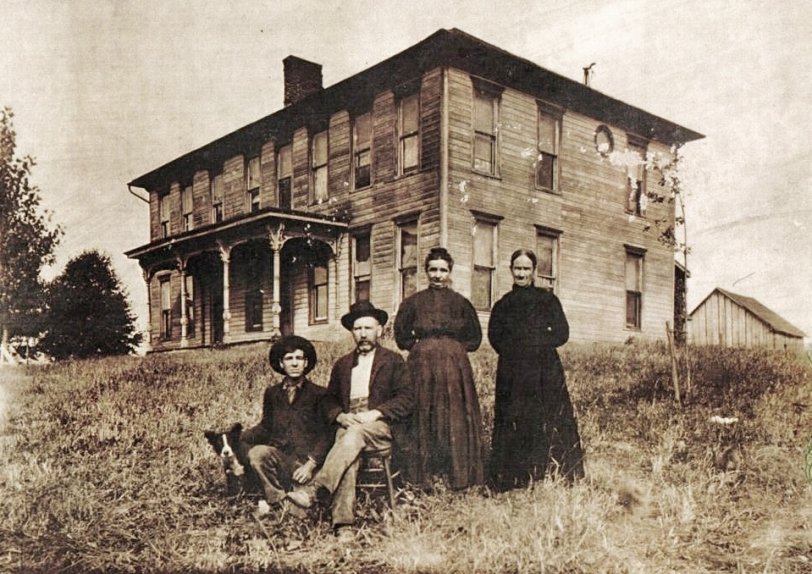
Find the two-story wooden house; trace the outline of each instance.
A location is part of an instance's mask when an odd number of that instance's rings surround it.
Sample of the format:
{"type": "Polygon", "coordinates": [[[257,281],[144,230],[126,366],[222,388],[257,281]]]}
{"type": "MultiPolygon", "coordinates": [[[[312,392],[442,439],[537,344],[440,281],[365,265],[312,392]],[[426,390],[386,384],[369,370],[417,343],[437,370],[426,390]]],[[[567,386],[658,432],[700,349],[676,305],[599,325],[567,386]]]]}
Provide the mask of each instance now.
{"type": "Polygon", "coordinates": [[[149,293],[151,349],[160,350],[262,340],[291,331],[318,341],[341,337],[339,319],[353,301],[367,298],[393,314],[404,297],[426,285],[422,259],[432,246],[445,245],[454,256],[453,287],[472,300],[485,324],[492,304],[511,287],[508,259],[517,247],[533,248],[539,256],[537,284],[556,290],[568,315],[573,340],[622,341],[631,336],[663,338],[665,322],[674,320],[675,263],[672,249],[659,243],[652,221],[674,222],[673,205],[647,200],[649,196],[668,193],[643,160],[671,158],[672,148],[703,136],[556,74],[453,28],[439,31],[409,49],[328,88],[322,88],[321,66],[291,56],[284,60],[286,107],[133,180],[130,185],[149,191],[151,242],[127,253],[141,264],[149,293]]]}

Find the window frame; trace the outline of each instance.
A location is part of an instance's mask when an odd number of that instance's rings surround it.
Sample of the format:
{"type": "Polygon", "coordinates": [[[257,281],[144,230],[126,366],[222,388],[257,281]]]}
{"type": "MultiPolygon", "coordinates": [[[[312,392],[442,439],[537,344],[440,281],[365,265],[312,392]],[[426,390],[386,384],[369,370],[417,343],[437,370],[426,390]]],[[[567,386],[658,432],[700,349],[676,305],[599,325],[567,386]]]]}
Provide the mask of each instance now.
{"type": "Polygon", "coordinates": [[[420,141],[420,122],[421,100],[419,91],[402,96],[398,101],[397,137],[398,147],[398,175],[402,176],[409,175],[420,171],[421,156],[420,141]],[[404,126],[404,107],[405,103],[412,100],[415,100],[415,125],[413,130],[408,131],[404,126]],[[415,150],[414,148],[415,161],[414,165],[406,166],[405,162],[406,156],[406,144],[412,141],[414,142],[415,150]]]}
{"type": "Polygon", "coordinates": [[[372,246],[372,240],[371,229],[353,231],[353,256],[352,260],[353,266],[353,277],[354,299],[357,302],[361,300],[359,297],[359,284],[365,283],[367,298],[363,299],[369,301],[371,297],[372,246]],[[360,240],[365,240],[367,253],[367,261],[361,261],[357,258],[360,250],[358,246],[360,240]]]}
{"type": "Polygon", "coordinates": [[[498,259],[498,246],[499,224],[503,217],[471,210],[474,221],[474,227],[472,231],[471,271],[470,300],[477,311],[490,311],[494,303],[494,297],[496,290],[496,267],[498,259]],[[477,232],[484,225],[491,229],[490,262],[487,266],[477,262],[477,232]],[[488,280],[487,302],[483,305],[476,299],[479,291],[476,287],[476,283],[480,274],[487,276],[488,280]]]}
{"type": "Polygon", "coordinates": [[[648,141],[627,133],[627,149],[629,158],[635,152],[640,159],[639,163],[633,166],[627,164],[627,171],[626,192],[624,206],[626,213],[635,216],[646,217],[646,213],[648,200],[647,191],[647,172],[646,165],[648,150],[648,141]],[[635,179],[634,175],[639,176],[639,179],[635,179]],[[638,185],[633,185],[634,181],[638,185]],[[635,170],[636,174],[632,172],[635,170]]]}
{"type": "Polygon", "coordinates": [[[625,244],[624,273],[625,315],[624,323],[627,330],[642,331],[642,321],[645,286],[645,256],[646,250],[642,248],[625,244]],[[634,279],[636,289],[629,289],[629,279],[630,263],[633,259],[636,263],[636,276],[634,279]]]}
{"type": "Polygon", "coordinates": [[[194,295],[195,291],[194,286],[194,275],[188,273],[184,275],[184,291],[186,299],[184,303],[186,306],[187,332],[187,337],[195,337],[195,304],[194,295]]]}
{"type": "Polygon", "coordinates": [[[536,121],[537,129],[537,155],[534,164],[534,181],[536,189],[558,194],[560,190],[560,164],[561,144],[563,125],[563,110],[545,103],[537,101],[537,117],[536,121]],[[543,119],[552,119],[554,132],[552,146],[552,152],[542,149],[542,131],[543,119]],[[551,174],[552,178],[551,187],[540,182],[540,162],[547,157],[551,158],[552,163],[551,174]]]}
{"type": "Polygon", "coordinates": [[[158,204],[159,214],[159,222],[161,238],[169,238],[171,229],[170,218],[171,209],[169,205],[170,193],[168,192],[158,196],[159,206],[158,204]]]}
{"type": "Polygon", "coordinates": [[[409,296],[419,290],[419,272],[420,264],[419,260],[420,246],[420,233],[419,216],[416,214],[411,214],[400,218],[395,221],[397,227],[396,240],[395,262],[397,277],[397,288],[396,293],[399,298],[398,303],[403,301],[409,296]],[[404,266],[404,232],[411,228],[415,229],[410,235],[414,236],[414,261],[412,265],[404,266]],[[405,289],[409,283],[406,279],[410,276],[414,277],[413,285],[414,289],[407,293],[405,289]]]}
{"type": "Polygon", "coordinates": [[[172,339],[172,302],[171,275],[168,274],[158,277],[160,292],[160,318],[159,327],[161,340],[167,341],[172,339]]]}
{"type": "Polygon", "coordinates": [[[276,151],[276,179],[277,201],[277,207],[281,209],[293,209],[293,166],[292,143],[287,143],[278,147],[276,151]],[[284,167],[283,154],[289,157],[289,162],[290,173],[283,172],[284,167]],[[285,196],[286,201],[283,202],[283,187],[286,187],[285,196]],[[286,185],[282,186],[285,181],[286,185]]]}
{"type": "Polygon", "coordinates": [[[477,77],[472,77],[472,151],[471,167],[474,172],[491,177],[500,177],[501,170],[500,166],[499,123],[501,108],[501,98],[504,87],[492,83],[477,77]],[[477,105],[478,99],[490,99],[491,115],[491,132],[482,131],[478,125],[478,110],[477,105]],[[482,169],[477,166],[478,156],[477,151],[479,138],[486,139],[490,142],[491,169],[482,169]]]}
{"type": "Polygon", "coordinates": [[[212,177],[210,181],[211,215],[211,223],[221,223],[224,219],[223,205],[224,195],[224,186],[223,173],[221,172],[212,177]],[[218,193],[218,187],[219,189],[219,196],[218,193]]]}
{"type": "Polygon", "coordinates": [[[261,180],[261,157],[259,153],[246,158],[245,163],[245,179],[246,201],[246,213],[257,213],[261,208],[260,198],[261,180]],[[256,168],[251,168],[253,164],[256,168]]]}
{"type": "Polygon", "coordinates": [[[373,123],[373,115],[371,110],[358,114],[352,118],[352,174],[353,190],[365,189],[372,186],[373,182],[373,172],[372,167],[373,163],[372,148],[374,128],[373,123]],[[366,147],[361,147],[359,140],[358,126],[359,120],[367,116],[369,136],[366,147]],[[368,172],[366,182],[359,183],[359,179],[360,167],[366,167],[368,172]],[[365,153],[368,158],[368,163],[363,166],[359,166],[359,162],[365,153]]]}
{"type": "Polygon", "coordinates": [[[550,258],[552,275],[542,274],[540,264],[536,268],[536,285],[543,289],[551,291],[555,294],[559,294],[560,276],[560,238],[563,233],[559,230],[543,226],[536,226],[536,253],[540,263],[542,254],[541,243],[542,238],[552,240],[552,250],[550,258]]]}
{"type": "Polygon", "coordinates": [[[194,209],[193,186],[191,185],[184,186],[181,190],[181,204],[183,227],[183,231],[190,231],[194,229],[194,209]]]}
{"type": "Polygon", "coordinates": [[[308,266],[308,290],[309,324],[323,324],[329,322],[329,280],[330,276],[328,263],[315,263],[308,266]],[[319,315],[319,299],[320,289],[324,289],[324,306],[323,315],[319,315]],[[324,282],[316,284],[316,268],[324,269],[324,282]]]}
{"type": "Polygon", "coordinates": [[[329,130],[325,129],[315,133],[311,136],[310,147],[310,205],[319,205],[329,201],[329,130]],[[324,152],[323,163],[317,163],[317,141],[319,137],[324,137],[324,152]],[[320,199],[317,187],[318,181],[323,181],[323,197],[320,199]],[[319,176],[323,171],[323,178],[319,180],[319,176]]]}

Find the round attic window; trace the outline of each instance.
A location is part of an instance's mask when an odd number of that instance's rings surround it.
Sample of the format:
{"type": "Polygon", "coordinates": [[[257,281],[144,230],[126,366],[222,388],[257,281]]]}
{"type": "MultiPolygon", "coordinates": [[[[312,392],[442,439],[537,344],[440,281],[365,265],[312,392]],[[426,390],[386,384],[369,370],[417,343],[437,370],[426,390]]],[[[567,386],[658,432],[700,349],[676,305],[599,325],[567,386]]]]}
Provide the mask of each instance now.
{"type": "Polygon", "coordinates": [[[595,132],[595,143],[597,152],[605,157],[613,151],[614,143],[611,130],[606,125],[600,125],[595,132]]]}

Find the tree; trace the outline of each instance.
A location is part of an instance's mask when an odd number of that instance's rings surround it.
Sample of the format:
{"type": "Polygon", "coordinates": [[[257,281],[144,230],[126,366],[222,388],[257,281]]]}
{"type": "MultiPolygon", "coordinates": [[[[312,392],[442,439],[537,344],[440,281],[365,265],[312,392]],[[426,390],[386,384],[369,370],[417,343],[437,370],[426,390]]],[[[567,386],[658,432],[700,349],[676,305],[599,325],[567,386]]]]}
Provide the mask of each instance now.
{"type": "Polygon", "coordinates": [[[40,342],[40,349],[57,359],[72,357],[82,358],[96,356],[129,354],[140,344],[143,335],[136,330],[135,319],[128,300],[128,294],[113,270],[110,258],[94,250],[89,250],[70,260],[65,269],[48,287],[46,320],[47,330],[40,342]]]}
{"type": "Polygon", "coordinates": [[[16,133],[13,127],[13,111],[6,107],[0,113],[0,331],[2,335],[0,343],[5,350],[10,336],[21,335],[29,336],[37,335],[40,325],[38,321],[43,302],[44,285],[40,277],[41,267],[54,262],[54,250],[62,234],[60,226],[51,227],[51,215],[49,211],[40,209],[40,190],[30,182],[31,171],[36,162],[30,156],[16,157],[16,133]]]}

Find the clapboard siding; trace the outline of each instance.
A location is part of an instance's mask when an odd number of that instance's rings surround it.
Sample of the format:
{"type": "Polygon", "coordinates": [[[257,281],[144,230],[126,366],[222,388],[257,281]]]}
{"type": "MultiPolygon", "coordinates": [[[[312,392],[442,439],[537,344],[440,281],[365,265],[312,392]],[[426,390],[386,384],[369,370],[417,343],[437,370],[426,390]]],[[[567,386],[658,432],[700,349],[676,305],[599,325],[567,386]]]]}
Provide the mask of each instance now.
{"type": "MultiPolygon", "coordinates": [[[[483,213],[502,218],[498,228],[498,261],[494,287],[496,299],[511,288],[512,281],[508,268],[510,254],[517,248],[536,248],[536,225],[560,231],[558,293],[567,312],[573,340],[623,340],[631,336],[663,338],[666,321],[673,321],[673,296],[674,264],[672,251],[659,243],[652,221],[661,218],[673,221],[673,213],[666,204],[649,204],[647,216],[630,218],[624,207],[626,176],[625,166],[615,165],[595,151],[594,132],[601,122],[567,110],[563,114],[559,155],[559,188],[555,194],[535,188],[534,172],[537,146],[537,100],[507,87],[502,93],[499,102],[499,164],[496,177],[472,172],[472,141],[473,85],[469,75],[453,69],[449,74],[449,152],[450,156],[449,247],[457,261],[453,272],[455,288],[466,295],[470,295],[473,213],[483,213]],[[640,331],[625,329],[625,262],[626,244],[645,249],[642,324],[640,331]]],[[[616,150],[625,148],[627,135],[619,129],[613,129],[616,150]]],[[[648,174],[649,191],[659,191],[659,178],[648,174]]],[[[662,154],[670,153],[666,147],[651,142],[649,151],[662,154]]]]}

